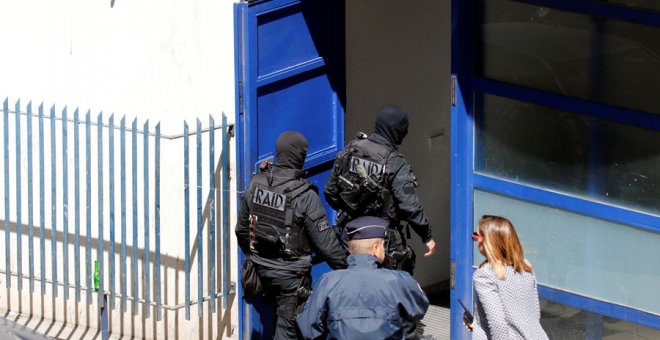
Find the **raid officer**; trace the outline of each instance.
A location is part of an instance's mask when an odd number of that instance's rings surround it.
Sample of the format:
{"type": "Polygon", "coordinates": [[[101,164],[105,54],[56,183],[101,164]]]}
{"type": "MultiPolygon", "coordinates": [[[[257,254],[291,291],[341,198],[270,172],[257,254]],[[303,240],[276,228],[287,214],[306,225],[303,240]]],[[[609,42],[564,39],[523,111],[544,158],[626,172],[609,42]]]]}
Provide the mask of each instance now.
{"type": "Polygon", "coordinates": [[[240,215],[235,230],[239,246],[254,266],[268,298],[276,304],[277,321],[274,339],[296,339],[295,318],[311,292],[311,251],[313,250],[325,260],[332,269],[347,268],[346,253],[337,239],[328,221],[316,188],[308,181],[303,178],[304,174],[302,170],[308,147],[307,139],[299,132],[287,131],[280,135],[275,145],[277,160],[276,164],[272,165],[266,163],[260,166],[260,172],[254,175],[241,201],[240,215]]]}
{"type": "Polygon", "coordinates": [[[300,331],[305,339],[327,338],[332,339],[402,339],[404,332],[404,322],[414,325],[418,321],[422,319],[427,310],[429,302],[425,294],[414,279],[406,272],[396,270],[380,269],[385,256],[384,241],[389,228],[389,222],[381,218],[364,216],[351,221],[346,225],[349,249],[351,254],[348,258],[349,268],[326,273],[321,279],[297,320],[300,331]]]}
{"type": "MultiPolygon", "coordinates": [[[[324,194],[328,203],[339,212],[337,219],[340,227],[352,218],[368,215],[377,216],[387,219],[391,230],[386,241],[386,259],[383,266],[387,268],[404,270],[412,274],[416,257],[403,236],[403,228],[399,221],[407,221],[429,250],[423,256],[430,256],[434,254],[436,247],[426,214],[416,193],[416,179],[408,162],[397,149],[408,132],[408,114],[396,105],[385,105],[378,112],[375,124],[375,132],[367,137],[364,133],[358,133],[358,138],[352,141],[337,155],[334,167],[325,185],[324,194]]],[[[410,238],[410,229],[406,228],[406,237],[410,238]]]]}

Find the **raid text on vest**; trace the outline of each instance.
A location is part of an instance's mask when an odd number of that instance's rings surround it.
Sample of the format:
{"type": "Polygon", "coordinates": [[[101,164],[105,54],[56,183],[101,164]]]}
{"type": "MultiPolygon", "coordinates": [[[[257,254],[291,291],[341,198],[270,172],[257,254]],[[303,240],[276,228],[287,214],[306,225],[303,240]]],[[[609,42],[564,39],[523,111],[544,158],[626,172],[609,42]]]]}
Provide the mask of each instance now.
{"type": "Polygon", "coordinates": [[[256,188],[255,195],[254,193],[253,203],[262,206],[274,209],[281,211],[285,211],[286,196],[275,192],[270,191],[260,188],[256,188]]]}
{"type": "Polygon", "coordinates": [[[358,157],[352,156],[350,166],[350,171],[354,173],[358,173],[357,172],[356,168],[358,164],[362,165],[366,171],[368,176],[376,175],[376,176],[380,175],[383,169],[383,165],[367,160],[358,157]]]}

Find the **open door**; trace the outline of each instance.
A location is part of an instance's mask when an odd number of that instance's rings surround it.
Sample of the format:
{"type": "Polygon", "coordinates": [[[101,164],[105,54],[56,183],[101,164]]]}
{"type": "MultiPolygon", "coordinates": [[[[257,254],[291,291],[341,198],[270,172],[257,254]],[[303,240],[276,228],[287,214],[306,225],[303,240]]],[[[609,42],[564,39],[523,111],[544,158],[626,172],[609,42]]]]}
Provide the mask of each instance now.
{"type": "MultiPolygon", "coordinates": [[[[237,113],[237,157],[240,169],[239,190],[246,188],[258,162],[274,158],[274,144],[281,132],[295,130],[305,135],[309,143],[309,147],[305,169],[308,173],[308,178],[322,191],[336,154],[343,147],[344,119],[344,1],[315,1],[271,0],[237,4],[235,13],[236,31],[237,113]]],[[[273,330],[271,321],[274,317],[270,309],[260,301],[243,301],[240,310],[239,338],[269,338],[273,330]]],[[[312,273],[314,282],[329,269],[325,263],[314,265],[312,273]]],[[[331,222],[334,217],[330,208],[326,206],[331,222]]]]}

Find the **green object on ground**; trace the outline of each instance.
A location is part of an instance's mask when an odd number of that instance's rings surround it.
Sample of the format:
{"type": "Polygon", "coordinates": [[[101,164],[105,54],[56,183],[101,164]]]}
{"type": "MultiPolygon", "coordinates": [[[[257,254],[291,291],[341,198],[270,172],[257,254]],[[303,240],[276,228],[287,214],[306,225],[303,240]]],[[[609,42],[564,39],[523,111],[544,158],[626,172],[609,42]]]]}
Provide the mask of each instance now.
{"type": "Polygon", "coordinates": [[[99,290],[99,261],[97,260],[95,260],[94,267],[93,279],[94,291],[98,292],[99,290]]]}

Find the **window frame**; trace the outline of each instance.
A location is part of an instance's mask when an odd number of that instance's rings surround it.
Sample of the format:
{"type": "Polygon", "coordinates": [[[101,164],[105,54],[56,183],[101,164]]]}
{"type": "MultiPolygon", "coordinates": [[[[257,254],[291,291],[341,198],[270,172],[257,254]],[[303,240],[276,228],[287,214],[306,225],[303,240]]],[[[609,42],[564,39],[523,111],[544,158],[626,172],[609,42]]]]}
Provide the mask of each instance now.
{"type": "MultiPolygon", "coordinates": [[[[547,206],[555,207],[565,210],[660,233],[660,216],[611,204],[533,186],[516,183],[477,172],[474,166],[476,147],[475,115],[476,111],[475,98],[482,93],[503,97],[629,125],[660,131],[660,115],[638,111],[561,95],[475,76],[478,49],[475,38],[479,23],[475,10],[478,0],[452,0],[452,70],[453,86],[451,114],[452,173],[451,177],[451,253],[452,279],[451,306],[458,306],[458,298],[467,304],[472,302],[473,246],[470,236],[473,228],[474,190],[478,189],[547,206]]],[[[660,27],[660,13],[628,7],[624,5],[586,0],[512,0],[519,2],[583,14],[656,27],[660,27]]],[[[539,298],[653,328],[660,328],[660,316],[635,309],[545,286],[539,285],[539,298]]],[[[468,338],[462,323],[462,308],[452,308],[451,323],[452,338],[468,338]]]]}

